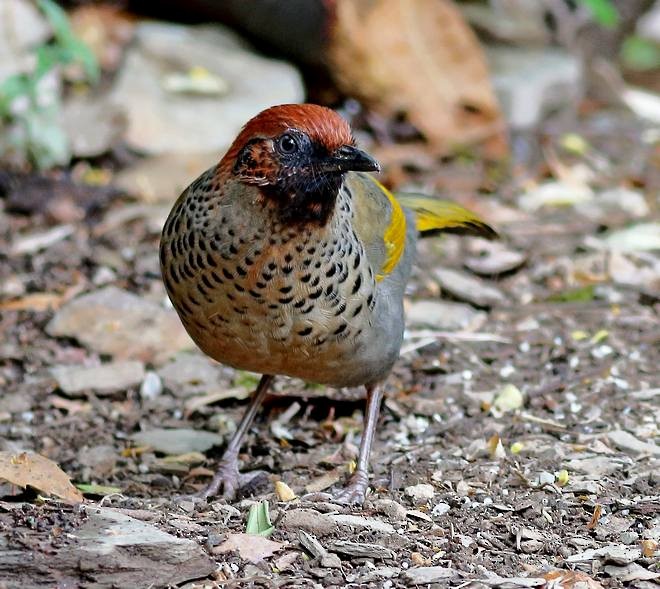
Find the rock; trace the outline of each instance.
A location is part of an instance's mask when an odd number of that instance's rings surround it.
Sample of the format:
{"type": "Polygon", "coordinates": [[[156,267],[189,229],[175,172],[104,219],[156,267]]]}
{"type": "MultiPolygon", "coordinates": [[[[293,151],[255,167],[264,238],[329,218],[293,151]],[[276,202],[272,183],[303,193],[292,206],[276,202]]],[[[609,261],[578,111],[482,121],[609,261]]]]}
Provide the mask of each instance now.
{"type": "Polygon", "coordinates": [[[341,561],[337,555],[328,553],[328,552],[313,535],[308,533],[303,530],[298,530],[298,536],[300,543],[307,552],[314,558],[318,559],[322,567],[327,568],[341,568],[341,561]]]}
{"type": "MultiPolygon", "coordinates": [[[[594,456],[577,459],[573,459],[568,461],[565,466],[569,472],[578,472],[586,474],[596,479],[604,476],[611,475],[625,467],[623,462],[614,460],[609,456],[594,456]]],[[[571,483],[571,490],[574,484],[580,483],[571,483]]]]}
{"type": "Polygon", "coordinates": [[[152,400],[158,397],[162,393],[163,385],[161,380],[158,374],[152,371],[148,371],[145,375],[144,379],[140,387],[140,398],[147,400],[152,400]]]}
{"type": "Polygon", "coordinates": [[[648,223],[642,223],[619,230],[610,233],[604,240],[606,247],[613,250],[623,252],[639,252],[660,250],[660,222],[650,222],[648,223]]]}
{"type": "Polygon", "coordinates": [[[660,578],[660,573],[649,570],[635,563],[631,563],[622,567],[609,565],[604,567],[605,572],[612,577],[622,582],[629,582],[639,580],[655,580],[660,578]]]}
{"type": "Polygon", "coordinates": [[[435,517],[439,517],[449,512],[451,508],[449,504],[441,502],[434,506],[431,513],[435,517]]]}
{"type": "Polygon", "coordinates": [[[72,337],[99,353],[112,355],[119,359],[136,358],[146,362],[160,364],[180,350],[194,346],[180,322],[174,310],[165,308],[126,291],[110,286],[81,296],[69,302],[61,308],[47,326],[46,331],[50,336],[72,337]]]}
{"type": "Polygon", "coordinates": [[[422,300],[416,300],[406,307],[406,321],[410,326],[423,327],[449,331],[468,330],[476,329],[486,321],[486,313],[473,309],[470,305],[442,301],[422,300]]]}
{"type": "Polygon", "coordinates": [[[654,443],[641,441],[627,431],[621,430],[616,430],[606,434],[611,443],[623,451],[635,455],[639,454],[660,457],[660,447],[654,443]]]}
{"type": "Polygon", "coordinates": [[[434,488],[431,484],[424,483],[406,487],[404,491],[406,495],[412,499],[414,504],[420,504],[428,502],[433,498],[435,493],[434,488]]]}
{"type": "Polygon", "coordinates": [[[407,512],[406,508],[398,502],[388,499],[381,499],[374,502],[374,507],[378,513],[381,513],[387,516],[391,521],[405,521],[407,512]]]}
{"type": "Polygon", "coordinates": [[[59,387],[66,393],[71,395],[88,390],[93,390],[99,394],[108,394],[138,385],[143,379],[145,375],[143,362],[131,361],[118,361],[96,366],[64,365],[54,366],[50,372],[57,381],[59,387]]]}
{"type": "Polygon", "coordinates": [[[457,570],[439,566],[432,566],[428,567],[420,567],[411,569],[403,573],[402,578],[410,585],[423,585],[431,583],[436,583],[445,582],[456,577],[459,574],[457,570]]]}
{"type": "Polygon", "coordinates": [[[348,555],[354,557],[370,558],[389,559],[395,558],[395,553],[390,549],[378,544],[360,543],[341,540],[337,540],[330,545],[329,549],[335,552],[348,555]]]}
{"type": "Polygon", "coordinates": [[[120,189],[149,203],[159,202],[172,203],[194,179],[219,161],[220,153],[215,150],[207,153],[194,152],[188,153],[164,153],[145,158],[122,170],[115,176],[114,183],[120,189]]]}
{"type": "Polygon", "coordinates": [[[115,448],[110,445],[98,445],[90,447],[84,447],[79,450],[77,456],[78,462],[83,466],[90,468],[94,477],[99,478],[107,477],[114,469],[116,464],[117,456],[115,448]]]}
{"type": "Polygon", "coordinates": [[[394,526],[376,519],[363,517],[354,515],[340,514],[329,514],[333,521],[341,527],[347,527],[359,530],[367,530],[387,534],[391,534],[395,532],[394,526]]]}
{"type": "Polygon", "coordinates": [[[155,451],[170,455],[176,455],[185,454],[191,452],[204,452],[215,446],[223,444],[223,436],[202,430],[182,428],[172,429],[162,429],[158,428],[136,433],[131,438],[134,443],[141,446],[149,446],[155,451]]]}
{"type": "Polygon", "coordinates": [[[146,587],[181,583],[186,580],[206,576],[215,570],[216,565],[194,541],[176,537],[160,530],[154,526],[130,517],[113,508],[87,508],[88,520],[75,532],[69,535],[80,543],[73,547],[67,546],[67,550],[78,556],[80,566],[75,568],[82,570],[100,586],[146,587]]]}
{"type": "Polygon", "coordinates": [[[158,22],[145,22],[136,26],[134,43],[129,50],[111,93],[111,101],[124,109],[128,118],[126,141],[135,150],[151,154],[170,152],[221,152],[227,148],[245,122],[264,108],[276,104],[301,102],[304,97],[302,81],[296,69],[286,63],[262,57],[249,50],[235,34],[222,26],[184,26],[158,22]],[[175,77],[191,78],[195,72],[207,78],[222,81],[228,90],[224,95],[221,87],[211,92],[178,92],[167,82],[175,77]]]}
{"type": "Polygon", "coordinates": [[[507,249],[501,244],[497,244],[493,243],[488,243],[488,248],[482,251],[482,255],[468,257],[465,261],[465,265],[470,271],[483,276],[493,276],[513,271],[522,266],[527,261],[527,256],[523,253],[507,249]]]}
{"type": "Polygon", "coordinates": [[[72,155],[85,158],[94,157],[101,155],[109,150],[120,141],[126,126],[126,116],[118,106],[108,102],[107,97],[94,95],[80,97],[74,94],[64,102],[61,114],[61,125],[67,135],[72,155]]]}
{"type": "Polygon", "coordinates": [[[4,81],[7,77],[20,72],[27,72],[33,70],[36,60],[32,50],[48,39],[51,34],[50,26],[42,14],[37,8],[35,3],[28,0],[3,0],[0,19],[2,30],[0,37],[0,81],[4,81]]]}
{"type": "Polygon", "coordinates": [[[510,126],[517,131],[533,129],[547,113],[567,108],[572,109],[582,94],[582,72],[579,58],[562,49],[546,47],[540,48],[523,48],[500,46],[485,46],[486,55],[490,65],[492,82],[506,118],[510,126]]]}
{"type": "Polygon", "coordinates": [[[283,529],[293,531],[301,529],[305,531],[320,537],[331,535],[338,531],[338,525],[329,515],[320,513],[312,509],[293,509],[286,512],[283,516],[279,524],[283,529]]]}
{"type": "Polygon", "coordinates": [[[175,396],[183,398],[203,394],[208,394],[213,392],[230,388],[228,374],[220,364],[199,353],[179,353],[172,360],[160,368],[157,373],[165,385],[175,396]]]}
{"type": "Polygon", "coordinates": [[[438,268],[433,272],[442,289],[458,299],[466,301],[480,307],[489,307],[499,305],[505,303],[506,299],[503,293],[493,285],[486,284],[483,280],[477,278],[460,271],[443,268],[438,268]]]}

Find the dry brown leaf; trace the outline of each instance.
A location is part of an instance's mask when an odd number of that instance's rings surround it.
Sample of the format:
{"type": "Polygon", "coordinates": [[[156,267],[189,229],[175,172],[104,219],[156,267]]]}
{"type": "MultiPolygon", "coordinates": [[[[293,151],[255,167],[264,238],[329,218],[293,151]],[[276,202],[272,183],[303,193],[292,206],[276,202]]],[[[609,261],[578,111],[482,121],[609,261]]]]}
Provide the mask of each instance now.
{"type": "Polygon", "coordinates": [[[594,511],[591,520],[586,528],[590,530],[595,528],[602,514],[602,505],[597,503],[596,503],[594,507],[594,511]]]}
{"type": "Polygon", "coordinates": [[[547,573],[543,576],[548,583],[544,586],[548,589],[603,589],[603,586],[597,581],[588,575],[578,571],[572,571],[554,570],[547,573]]]}
{"type": "Polygon", "coordinates": [[[507,154],[503,119],[491,84],[485,58],[475,35],[451,0],[409,0],[394,2],[390,0],[344,0],[337,3],[328,52],[331,71],[337,82],[347,94],[360,97],[372,109],[390,118],[404,112],[410,121],[425,137],[436,152],[446,152],[456,147],[487,141],[492,155],[499,157],[507,154]]]}
{"type": "Polygon", "coordinates": [[[32,487],[43,493],[55,496],[72,503],[80,503],[83,499],[81,492],[71,484],[70,478],[60,468],[56,463],[45,457],[34,453],[23,453],[17,454],[10,452],[0,452],[0,478],[20,487],[32,487]]]}
{"type": "Polygon", "coordinates": [[[236,551],[241,558],[255,564],[265,559],[270,557],[277,551],[283,548],[283,544],[257,535],[239,533],[235,534],[229,534],[227,540],[212,550],[216,554],[236,551]]]}
{"type": "Polygon", "coordinates": [[[23,311],[23,310],[40,312],[59,308],[63,301],[63,295],[52,293],[32,293],[20,298],[12,299],[0,302],[0,310],[5,311],[23,311]]]}

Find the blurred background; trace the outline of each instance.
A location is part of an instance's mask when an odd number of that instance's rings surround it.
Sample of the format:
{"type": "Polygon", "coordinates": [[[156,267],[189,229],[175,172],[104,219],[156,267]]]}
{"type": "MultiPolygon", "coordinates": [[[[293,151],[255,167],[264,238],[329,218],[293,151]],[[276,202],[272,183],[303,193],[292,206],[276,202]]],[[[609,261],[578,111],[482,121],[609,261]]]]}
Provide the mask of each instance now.
{"type": "MultiPolygon", "coordinates": [[[[157,251],[161,227],[178,194],[198,175],[218,161],[243,124],[264,107],[307,100],[335,108],[352,123],[358,143],[381,161],[386,186],[450,198],[476,211],[502,234],[497,242],[453,236],[423,242],[406,298],[408,328],[401,358],[390,379],[376,447],[374,487],[415,508],[408,485],[433,481],[438,510],[417,513],[397,549],[396,566],[447,562],[470,578],[491,570],[504,577],[530,573],[532,564],[546,568],[580,549],[572,564],[616,587],[633,578],[645,589],[657,575],[650,565],[660,535],[651,502],[630,502],[632,494],[657,497],[660,339],[660,0],[211,0],[111,1],[0,0],[0,497],[17,492],[4,475],[16,452],[34,451],[58,463],[90,499],[105,496],[105,505],[152,508],[162,498],[159,529],[203,539],[207,548],[221,542],[207,518],[178,510],[176,530],[163,501],[206,483],[256,378],[218,365],[195,349],[170,306],[161,281],[157,251]],[[618,558],[593,549],[642,538],[654,545],[618,558]],[[608,527],[597,518],[618,504],[618,519],[608,527]],[[595,565],[597,558],[638,568],[595,565]],[[499,511],[491,522],[486,499],[499,511]]],[[[247,436],[247,463],[254,472],[282,472],[296,493],[323,490],[343,478],[357,446],[363,406],[336,392],[281,378],[277,390],[306,399],[271,399],[264,409],[270,417],[247,436]]],[[[0,530],[18,530],[16,554],[57,541],[52,521],[65,530],[76,528],[75,513],[48,520],[48,505],[24,510],[11,521],[3,501],[0,530]]],[[[151,586],[203,576],[215,569],[215,561],[172,571],[138,562],[146,579],[109,582],[107,586],[151,586]]],[[[242,514],[226,505],[224,522],[242,531],[242,514]]],[[[52,558],[39,568],[39,578],[58,579],[52,558]]],[[[17,586],[26,587],[36,573],[16,567],[17,586]]],[[[269,479],[262,476],[261,497],[272,497],[269,479]]]]}

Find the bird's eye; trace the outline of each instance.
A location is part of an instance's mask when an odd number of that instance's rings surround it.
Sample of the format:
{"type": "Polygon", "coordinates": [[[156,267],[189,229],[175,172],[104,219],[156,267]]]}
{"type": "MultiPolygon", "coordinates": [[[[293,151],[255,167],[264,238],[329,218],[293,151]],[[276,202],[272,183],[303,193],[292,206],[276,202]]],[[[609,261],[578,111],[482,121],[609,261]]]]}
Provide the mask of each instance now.
{"type": "Polygon", "coordinates": [[[295,153],[299,147],[297,139],[292,135],[287,133],[282,135],[278,140],[276,145],[279,152],[283,154],[288,155],[295,153]]]}

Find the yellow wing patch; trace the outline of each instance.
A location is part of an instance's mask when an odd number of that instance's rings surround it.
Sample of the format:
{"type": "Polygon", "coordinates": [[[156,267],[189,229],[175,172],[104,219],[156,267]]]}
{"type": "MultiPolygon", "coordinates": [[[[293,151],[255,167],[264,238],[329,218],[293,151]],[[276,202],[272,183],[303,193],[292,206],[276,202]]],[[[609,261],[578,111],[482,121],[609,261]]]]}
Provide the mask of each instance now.
{"type": "Polygon", "coordinates": [[[376,280],[380,281],[394,269],[402,256],[405,244],[406,234],[406,220],[404,212],[398,201],[390,191],[386,188],[377,180],[371,176],[366,176],[375,183],[380,190],[386,195],[391,204],[391,215],[389,224],[385,230],[383,237],[386,249],[386,258],[379,272],[376,276],[376,280]]]}
{"type": "Polygon", "coordinates": [[[472,234],[487,238],[494,238],[498,235],[493,229],[474,213],[453,202],[415,195],[398,195],[398,200],[400,204],[412,210],[416,217],[416,228],[421,233],[444,231],[454,231],[472,234]]]}

